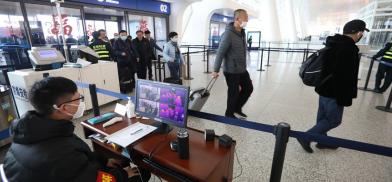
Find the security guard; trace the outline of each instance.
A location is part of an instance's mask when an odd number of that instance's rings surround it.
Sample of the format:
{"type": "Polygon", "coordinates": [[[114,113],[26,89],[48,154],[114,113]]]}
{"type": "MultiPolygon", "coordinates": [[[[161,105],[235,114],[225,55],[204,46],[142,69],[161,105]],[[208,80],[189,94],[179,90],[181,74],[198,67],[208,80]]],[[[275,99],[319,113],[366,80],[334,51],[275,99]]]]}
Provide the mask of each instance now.
{"type": "Polygon", "coordinates": [[[88,46],[91,48],[98,54],[100,58],[98,59],[102,60],[105,60],[110,61],[114,59],[112,48],[109,42],[105,41],[104,40],[106,36],[106,31],[101,29],[97,32],[95,32],[93,33],[94,41],[88,46]]]}
{"type": "MultiPolygon", "coordinates": [[[[380,63],[377,70],[375,87],[374,92],[378,93],[382,93],[386,91],[388,89],[392,82],[392,67],[384,64],[380,63]],[[381,83],[384,78],[384,83],[382,87],[381,84],[381,83]]],[[[381,61],[387,62],[388,63],[392,63],[392,42],[390,42],[386,44],[384,48],[380,50],[377,54],[373,56],[373,59],[376,59],[382,56],[381,61]]]]}

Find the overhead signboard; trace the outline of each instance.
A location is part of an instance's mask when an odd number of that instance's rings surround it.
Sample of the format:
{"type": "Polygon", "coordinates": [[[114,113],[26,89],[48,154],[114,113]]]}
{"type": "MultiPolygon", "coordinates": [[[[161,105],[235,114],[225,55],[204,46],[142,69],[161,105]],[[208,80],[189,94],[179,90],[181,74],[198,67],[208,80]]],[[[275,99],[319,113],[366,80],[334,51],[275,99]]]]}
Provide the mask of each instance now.
{"type": "Polygon", "coordinates": [[[105,6],[113,7],[130,9],[143,11],[156,13],[165,14],[170,14],[170,3],[152,0],[68,0],[70,1],[83,3],[88,4],[100,5],[105,6]]]}

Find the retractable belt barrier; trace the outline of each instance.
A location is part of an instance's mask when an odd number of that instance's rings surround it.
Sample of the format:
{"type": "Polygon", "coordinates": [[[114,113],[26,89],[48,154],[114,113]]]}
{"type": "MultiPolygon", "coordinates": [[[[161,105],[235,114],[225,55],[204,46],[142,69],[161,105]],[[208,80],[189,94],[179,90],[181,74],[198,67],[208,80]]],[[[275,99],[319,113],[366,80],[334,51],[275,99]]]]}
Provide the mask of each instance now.
{"type": "MultiPolygon", "coordinates": [[[[385,156],[392,157],[392,148],[390,147],[383,146],[372,144],[351,140],[327,136],[305,132],[290,130],[289,136],[297,139],[306,140],[323,143],[324,144],[338,146],[344,148],[365,152],[385,156]]],[[[274,134],[275,126],[256,122],[226,117],[214,114],[197,111],[189,110],[188,113],[191,116],[203,119],[205,119],[221,123],[240,127],[274,134]]],[[[98,93],[124,100],[128,100],[130,98],[135,101],[135,97],[126,95],[103,89],[97,88],[96,91],[98,93]]],[[[89,88],[89,84],[79,82],[75,82],[78,87],[85,88],[89,88]]]]}

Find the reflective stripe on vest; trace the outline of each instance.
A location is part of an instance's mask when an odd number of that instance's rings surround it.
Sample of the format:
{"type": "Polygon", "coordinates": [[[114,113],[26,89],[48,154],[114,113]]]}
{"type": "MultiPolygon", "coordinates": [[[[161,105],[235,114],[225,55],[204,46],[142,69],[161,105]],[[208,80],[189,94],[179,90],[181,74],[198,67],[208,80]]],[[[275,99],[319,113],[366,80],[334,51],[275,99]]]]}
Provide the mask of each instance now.
{"type": "Polygon", "coordinates": [[[108,51],[96,51],[96,53],[101,54],[108,54],[110,52],[108,51]]]}
{"type": "Polygon", "coordinates": [[[108,58],[110,56],[108,55],[99,55],[100,58],[108,58]]]}
{"type": "Polygon", "coordinates": [[[387,55],[384,55],[383,58],[390,59],[392,60],[392,54],[391,56],[387,55]]]}

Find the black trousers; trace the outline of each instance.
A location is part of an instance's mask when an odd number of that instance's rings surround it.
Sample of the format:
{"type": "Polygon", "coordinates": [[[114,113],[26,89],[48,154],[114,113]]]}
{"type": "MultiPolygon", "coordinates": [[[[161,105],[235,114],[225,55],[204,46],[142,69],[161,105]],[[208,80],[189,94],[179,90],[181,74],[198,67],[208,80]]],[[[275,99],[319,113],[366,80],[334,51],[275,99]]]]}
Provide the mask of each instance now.
{"type": "Polygon", "coordinates": [[[243,73],[236,73],[236,74],[224,72],[224,76],[225,76],[228,89],[227,107],[225,115],[227,116],[231,116],[236,112],[242,112],[242,108],[248,100],[253,91],[253,85],[248,72],[247,71],[243,73]]]}
{"type": "Polygon", "coordinates": [[[392,82],[392,67],[390,67],[386,65],[380,63],[378,67],[378,68],[376,76],[376,82],[375,89],[377,89],[383,92],[387,90],[391,84],[392,82]],[[384,78],[384,83],[381,87],[381,83],[384,78]]]}
{"type": "Polygon", "coordinates": [[[147,77],[147,62],[145,61],[141,61],[136,65],[138,65],[137,68],[137,75],[139,79],[146,79],[147,77]]]}
{"type": "Polygon", "coordinates": [[[149,60],[148,59],[146,63],[147,65],[148,77],[151,81],[153,77],[152,63],[152,60],[150,59],[149,60]]]}

